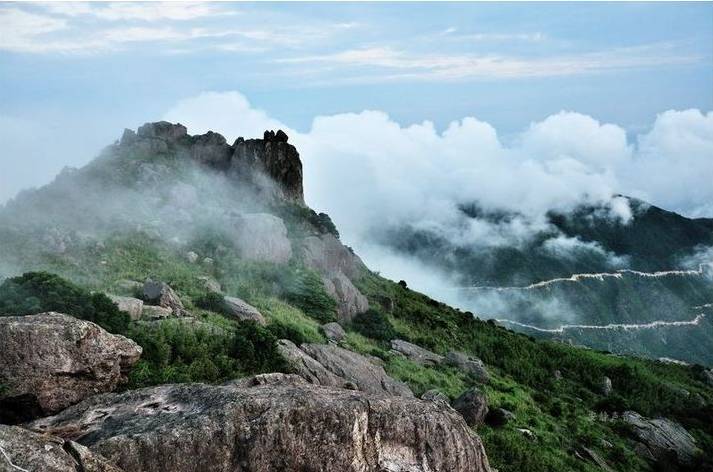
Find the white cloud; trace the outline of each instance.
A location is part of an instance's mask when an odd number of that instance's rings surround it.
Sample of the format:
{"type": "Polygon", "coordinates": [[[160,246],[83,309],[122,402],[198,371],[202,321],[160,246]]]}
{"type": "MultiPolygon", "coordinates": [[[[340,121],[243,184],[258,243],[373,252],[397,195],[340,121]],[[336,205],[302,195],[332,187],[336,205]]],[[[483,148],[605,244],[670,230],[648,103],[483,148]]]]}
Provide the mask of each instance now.
{"type": "Polygon", "coordinates": [[[461,244],[503,244],[522,239],[542,227],[545,212],[551,209],[566,210],[582,202],[606,203],[610,216],[625,224],[632,218],[631,209],[616,193],[647,195],[660,206],[686,213],[702,211],[699,206],[713,200],[713,187],[708,183],[713,172],[713,114],[694,111],[661,113],[648,133],[640,135],[636,144],[627,141],[624,129],[577,113],[562,112],[531,125],[510,145],[503,144],[493,126],[471,117],[451,123],[443,132],[438,132],[430,121],[403,127],[380,111],[367,111],[316,117],[307,133],[298,133],[263,112],[252,108],[244,96],[236,92],[220,93],[213,92],[180,102],[164,118],[187,124],[192,132],[217,131],[230,136],[260,136],[264,129],[285,128],[304,159],[306,200],[315,208],[331,214],[349,242],[355,244],[372,229],[398,223],[425,225],[461,244]],[[475,200],[485,207],[512,210],[523,215],[497,227],[479,222],[465,222],[454,205],[475,200]],[[663,189],[652,175],[663,174],[668,185],[663,189]]]}
{"type": "Polygon", "coordinates": [[[65,20],[28,12],[15,8],[2,8],[0,11],[0,49],[19,52],[35,52],[41,47],[37,38],[48,33],[56,32],[67,28],[67,24],[65,20]]]}
{"type": "Polygon", "coordinates": [[[511,78],[560,76],[601,72],[613,70],[691,63],[698,61],[699,57],[682,53],[670,44],[653,44],[642,46],[616,49],[572,55],[528,58],[514,57],[497,54],[476,55],[472,54],[420,54],[387,47],[377,47],[350,49],[335,53],[303,56],[274,60],[278,63],[318,65],[324,67],[343,66],[386,69],[383,73],[372,73],[344,80],[351,82],[391,81],[408,79],[415,80],[459,80],[483,78],[511,78]]]}
{"type": "Polygon", "coordinates": [[[219,4],[204,2],[110,2],[102,3],[74,2],[49,2],[42,5],[49,11],[47,12],[70,17],[89,16],[111,21],[126,20],[139,20],[149,22],[167,20],[194,20],[198,18],[230,14],[234,14],[238,12],[225,10],[219,4]]]}

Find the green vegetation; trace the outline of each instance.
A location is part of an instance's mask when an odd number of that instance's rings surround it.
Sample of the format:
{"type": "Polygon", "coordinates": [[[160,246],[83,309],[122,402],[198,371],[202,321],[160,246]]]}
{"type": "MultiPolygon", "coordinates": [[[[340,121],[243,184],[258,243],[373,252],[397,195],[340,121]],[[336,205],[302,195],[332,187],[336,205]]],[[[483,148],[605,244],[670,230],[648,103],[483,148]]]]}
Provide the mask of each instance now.
{"type": "MultiPolygon", "coordinates": [[[[376,275],[367,273],[357,285],[370,299],[371,307],[391,307],[389,318],[397,336],[443,354],[449,350],[459,350],[473,354],[483,360],[490,369],[491,381],[485,388],[490,405],[511,410],[517,419],[500,428],[484,426],[478,431],[484,441],[492,465],[502,471],[598,470],[595,466],[576,457],[573,452],[586,447],[594,449],[616,470],[649,470],[648,465],[633,454],[634,443],[624,428],[610,417],[629,408],[649,417],[664,416],[678,421],[693,434],[702,450],[711,450],[713,433],[713,392],[703,383],[702,368],[677,365],[620,356],[532,338],[475,318],[470,313],[459,311],[376,275]],[[598,386],[605,375],[612,380],[614,391],[610,396],[601,395],[598,386]],[[535,439],[529,439],[515,428],[532,430],[535,439]],[[561,381],[554,374],[558,369],[562,375],[561,381]]],[[[350,334],[345,342],[353,349],[385,358],[385,369],[392,375],[406,382],[418,393],[430,388],[436,388],[452,397],[461,393],[472,381],[448,369],[419,366],[383,351],[383,340],[379,334],[369,338],[350,334]]],[[[705,470],[703,462],[690,470],[705,470]]]]}
{"type": "Polygon", "coordinates": [[[389,341],[397,337],[397,333],[389,320],[377,309],[371,308],[363,313],[356,315],[352,322],[351,327],[359,333],[367,337],[382,341],[389,341]]]}
{"type": "Polygon", "coordinates": [[[124,313],[120,312],[110,299],[103,294],[90,292],[53,274],[42,272],[30,272],[18,277],[8,279],[0,285],[0,315],[10,316],[14,315],[19,316],[51,311],[71,314],[75,317],[94,322],[111,332],[117,333],[125,331],[129,322],[129,317],[124,313]]]}

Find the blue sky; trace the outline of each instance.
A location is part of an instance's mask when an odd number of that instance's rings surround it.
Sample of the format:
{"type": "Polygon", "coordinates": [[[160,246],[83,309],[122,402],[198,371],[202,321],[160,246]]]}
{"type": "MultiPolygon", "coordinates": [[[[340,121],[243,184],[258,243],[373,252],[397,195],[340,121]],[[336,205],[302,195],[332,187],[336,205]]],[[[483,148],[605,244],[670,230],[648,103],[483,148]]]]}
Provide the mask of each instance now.
{"type": "Polygon", "coordinates": [[[378,109],[403,126],[430,120],[440,132],[454,121],[471,115],[493,126],[505,142],[533,123],[564,110],[575,111],[606,123],[615,123],[631,135],[649,130],[660,112],[693,108],[706,112],[713,109],[713,3],[288,3],[130,4],[110,3],[34,4],[0,3],[0,137],[4,143],[1,158],[0,203],[25,186],[46,183],[64,164],[81,165],[99,149],[120,135],[122,129],[159,119],[181,101],[208,91],[238,91],[265,113],[295,131],[308,132],[316,116],[378,109]]]}

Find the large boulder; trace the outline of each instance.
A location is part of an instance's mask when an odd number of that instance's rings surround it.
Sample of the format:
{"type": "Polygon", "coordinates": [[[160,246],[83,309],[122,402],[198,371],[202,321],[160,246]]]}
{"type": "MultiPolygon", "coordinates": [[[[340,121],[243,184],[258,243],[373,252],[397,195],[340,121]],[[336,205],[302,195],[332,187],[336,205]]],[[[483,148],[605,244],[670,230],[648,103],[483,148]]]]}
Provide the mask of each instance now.
{"type": "Polygon", "coordinates": [[[117,306],[119,310],[124,312],[128,314],[132,320],[137,320],[141,318],[142,313],[144,304],[142,300],[136,298],[120,296],[111,294],[107,294],[107,297],[111,299],[117,306]]]}
{"type": "Polygon", "coordinates": [[[391,349],[397,353],[406,357],[412,361],[422,365],[430,366],[434,366],[439,364],[443,361],[444,357],[412,343],[399,339],[391,340],[391,349]]]}
{"type": "Polygon", "coordinates": [[[409,397],[413,396],[411,390],[404,384],[387,375],[382,366],[373,363],[366,357],[354,352],[339,347],[333,344],[304,344],[299,348],[289,341],[281,340],[279,346],[282,354],[292,371],[312,383],[345,388],[353,384],[358,389],[366,392],[409,397]]]}
{"type": "Polygon", "coordinates": [[[446,364],[456,368],[471,376],[480,382],[485,383],[489,381],[489,374],[483,362],[478,358],[461,352],[451,351],[446,354],[445,359],[446,364]]]}
{"type": "Polygon", "coordinates": [[[0,317],[0,382],[5,388],[0,395],[0,421],[11,422],[21,421],[40,415],[54,413],[87,397],[99,393],[111,391],[124,381],[130,369],[139,359],[142,349],[134,342],[122,336],[110,334],[96,324],[59,313],[50,312],[36,315],[5,317],[0,317]]]}
{"type": "Polygon", "coordinates": [[[292,246],[287,234],[287,229],[282,219],[276,216],[266,213],[246,213],[233,216],[233,240],[241,258],[253,261],[263,261],[281,264],[287,263],[292,256],[292,246]]]}
{"type": "Polygon", "coordinates": [[[321,326],[323,332],[329,341],[335,342],[337,343],[341,341],[346,337],[346,333],[340,324],[335,322],[331,322],[325,324],[321,326]]]}
{"type": "Polygon", "coordinates": [[[180,316],[186,311],[180,298],[170,286],[164,282],[147,279],[144,284],[143,291],[143,296],[146,301],[155,305],[166,308],[170,308],[175,315],[180,316]]]}
{"type": "Polygon", "coordinates": [[[483,424],[488,413],[488,409],[487,398],[484,392],[475,387],[471,387],[452,402],[452,407],[462,415],[468,425],[472,427],[476,427],[483,424]]]}
{"type": "Polygon", "coordinates": [[[666,418],[648,419],[633,411],[627,411],[622,414],[621,420],[630,426],[634,435],[642,445],[637,451],[643,457],[653,457],[664,464],[675,463],[690,465],[696,456],[700,452],[695,443],[695,439],[679,424],[666,418]]]}
{"type": "Polygon", "coordinates": [[[37,471],[46,472],[122,472],[119,468],[115,467],[102,457],[92,452],[87,448],[73,441],[31,431],[15,426],[0,425],[0,471],[7,472],[37,471]]]}
{"type": "Polygon", "coordinates": [[[370,472],[396,471],[421,472],[484,472],[490,470],[480,439],[471,433],[461,418],[451,410],[436,403],[312,385],[291,376],[273,374],[220,386],[197,384],[165,385],[120,393],[96,396],[53,417],[43,419],[27,425],[33,430],[72,437],[126,471],[139,472],[241,472],[304,471],[308,470],[370,472]]]}
{"type": "Polygon", "coordinates": [[[253,321],[261,325],[265,325],[266,321],[263,315],[259,311],[259,310],[238,297],[224,297],[224,301],[223,303],[225,311],[227,314],[236,318],[241,321],[253,321]]]}

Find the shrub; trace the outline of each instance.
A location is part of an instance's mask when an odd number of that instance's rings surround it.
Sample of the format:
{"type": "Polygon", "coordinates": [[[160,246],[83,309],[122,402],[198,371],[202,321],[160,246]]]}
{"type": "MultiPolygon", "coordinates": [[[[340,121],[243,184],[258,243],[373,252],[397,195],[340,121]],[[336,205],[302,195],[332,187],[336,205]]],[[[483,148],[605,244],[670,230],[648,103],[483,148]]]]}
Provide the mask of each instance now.
{"type": "Polygon", "coordinates": [[[364,336],[381,341],[390,341],[398,336],[393,326],[386,317],[379,311],[372,308],[363,313],[356,315],[352,322],[352,328],[364,336]]]}
{"type": "Polygon", "coordinates": [[[336,302],[326,291],[321,277],[315,272],[309,269],[300,269],[287,272],[282,282],[284,298],[290,303],[301,309],[306,314],[322,323],[327,323],[336,319],[336,302]]]}
{"type": "Polygon", "coordinates": [[[96,323],[108,331],[115,333],[125,332],[130,320],[128,315],[120,311],[116,305],[102,293],[92,293],[67,281],[56,275],[44,272],[29,272],[18,277],[7,279],[0,287],[0,315],[27,315],[50,311],[61,312],[78,318],[96,323]]]}
{"type": "Polygon", "coordinates": [[[224,296],[218,293],[210,292],[206,294],[199,297],[194,300],[195,305],[201,308],[212,311],[218,313],[223,313],[225,309],[225,305],[224,296]]]}

